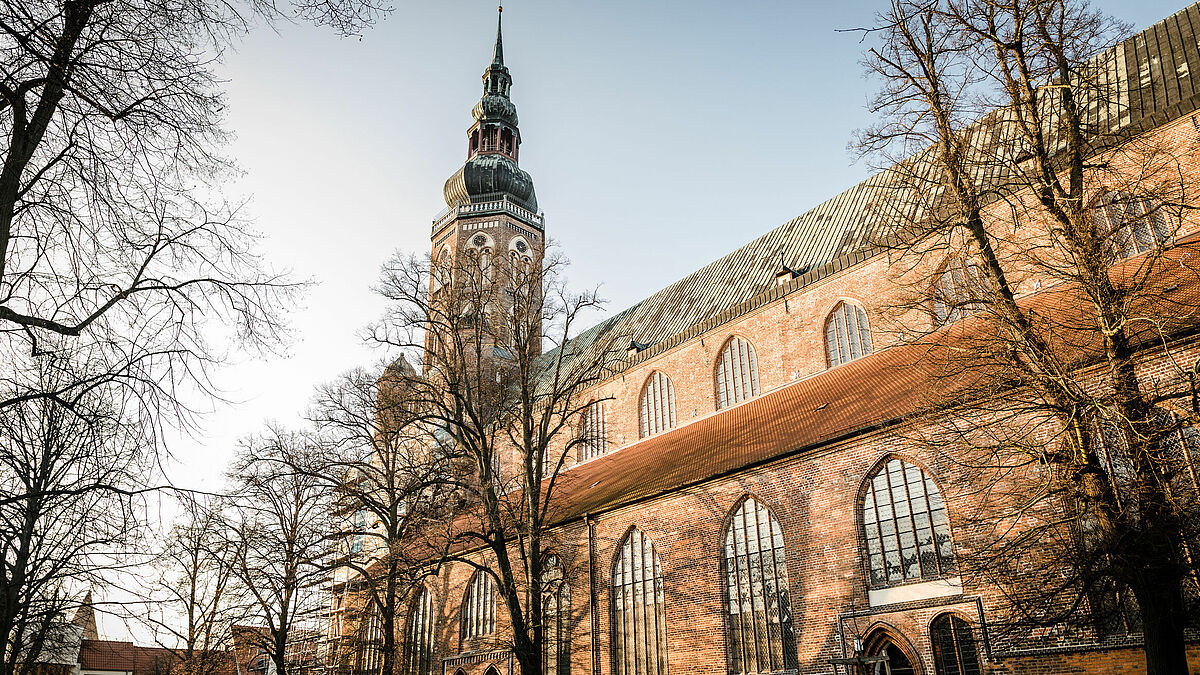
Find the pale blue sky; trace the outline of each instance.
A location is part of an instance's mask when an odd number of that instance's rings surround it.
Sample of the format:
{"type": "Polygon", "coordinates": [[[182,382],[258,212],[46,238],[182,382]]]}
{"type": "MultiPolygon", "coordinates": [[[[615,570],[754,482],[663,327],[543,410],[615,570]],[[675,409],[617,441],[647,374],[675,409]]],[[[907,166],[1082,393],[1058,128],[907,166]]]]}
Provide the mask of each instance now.
{"type": "MultiPolygon", "coordinates": [[[[521,165],[532,174],[550,235],[574,262],[569,275],[575,286],[600,285],[616,311],[851,186],[868,173],[845,149],[853,130],[869,122],[865,106],[874,86],[861,75],[859,35],[835,31],[869,24],[881,2],[694,2],[514,0],[505,9],[505,56],[512,73],[523,138],[521,165]]],[[[265,418],[294,424],[315,384],[381,357],[363,347],[356,334],[381,308],[369,289],[382,262],[396,249],[426,252],[431,219],[442,208],[441,185],[465,160],[465,134],[494,38],[495,4],[481,0],[396,0],[399,7],[360,39],[338,39],[326,30],[288,24],[256,31],[226,58],[229,127],[238,135],[229,150],[246,172],[237,189],[254,197],[249,211],[264,235],[263,250],[274,263],[320,282],[293,317],[297,339],[288,358],[241,364],[217,374],[218,381],[238,404],[221,408],[206,420],[206,438],[180,441],[175,448],[183,483],[214,487],[235,439],[261,429],[265,418]]],[[[1108,2],[1100,5],[1140,29],[1181,8],[1179,1],[1108,2]]]]}

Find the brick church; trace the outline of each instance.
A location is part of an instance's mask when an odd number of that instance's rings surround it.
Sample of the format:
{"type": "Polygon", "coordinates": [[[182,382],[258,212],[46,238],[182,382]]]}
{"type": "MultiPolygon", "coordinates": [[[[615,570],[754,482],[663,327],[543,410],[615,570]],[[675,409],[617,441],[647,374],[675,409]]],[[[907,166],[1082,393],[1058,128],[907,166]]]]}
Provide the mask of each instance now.
{"type": "MultiPolygon", "coordinates": [[[[668,673],[891,673],[895,675],[972,675],[976,673],[1140,672],[1144,665],[1137,623],[1101,630],[1045,628],[1022,636],[998,629],[1003,593],[964,573],[959,561],[980,533],[964,525],[982,493],[969,468],[910,438],[929,379],[886,323],[897,287],[893,256],[873,240],[872,205],[897,197],[886,171],[852,187],[576,336],[585,345],[618,334],[628,347],[618,367],[594,387],[582,427],[588,441],[573,448],[561,476],[553,535],[555,625],[547,630],[546,673],[657,675],[668,673]]],[[[519,167],[521,135],[499,32],[468,133],[467,161],[443,187],[448,210],[433,222],[431,239],[434,262],[470,253],[486,266],[493,259],[540,261],[547,235],[531,176],[519,167]]],[[[1191,6],[1102,53],[1121,85],[1119,106],[1095,112],[1105,124],[1167,147],[1185,175],[1200,171],[1200,89],[1189,73],[1200,66],[1200,6],[1191,6]]],[[[409,593],[403,618],[404,668],[415,675],[516,673],[491,579],[469,565],[449,564],[409,593]]],[[[1200,218],[1191,211],[1138,218],[1108,210],[1114,231],[1128,231],[1114,269],[1131,269],[1152,249],[1164,263],[1153,278],[1177,313],[1200,304],[1200,256],[1193,253],[1200,218]]],[[[1193,364],[1200,355],[1195,330],[1143,360],[1142,376],[1171,382],[1186,376],[1171,363],[1193,364]]],[[[970,312],[944,303],[966,272],[948,266],[926,271],[935,294],[925,311],[936,323],[968,322],[970,312]]],[[[1064,297],[1035,277],[1016,280],[1018,298],[1053,309],[1064,297]]],[[[985,211],[993,219],[1011,218],[1002,203],[985,211]]],[[[1200,672],[1200,649],[1188,648],[1195,672],[1200,672]]]]}

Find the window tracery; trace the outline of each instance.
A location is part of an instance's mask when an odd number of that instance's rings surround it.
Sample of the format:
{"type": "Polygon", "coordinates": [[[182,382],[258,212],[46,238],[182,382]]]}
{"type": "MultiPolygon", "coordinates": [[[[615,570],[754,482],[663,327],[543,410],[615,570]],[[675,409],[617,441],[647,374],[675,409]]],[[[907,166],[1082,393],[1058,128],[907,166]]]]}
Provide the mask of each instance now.
{"type": "Polygon", "coordinates": [[[723,544],[726,599],[728,615],[728,669],[731,674],[769,673],[798,669],[789,599],[785,549],[781,526],[765,505],[749,496],[738,507],[727,526],[723,544]]]}
{"type": "Polygon", "coordinates": [[[543,606],[544,629],[543,650],[543,675],[569,675],[570,669],[569,614],[570,602],[570,592],[565,580],[562,565],[557,555],[552,553],[546,556],[543,566],[544,573],[543,606]]]}
{"type": "Polygon", "coordinates": [[[1109,192],[1102,196],[1098,204],[1093,210],[1093,222],[1099,236],[1107,241],[1109,252],[1114,260],[1128,258],[1132,256],[1169,243],[1174,234],[1162,206],[1153,199],[1115,192],[1109,192]]]}
{"type": "Polygon", "coordinates": [[[936,482],[919,466],[897,458],[890,458],[867,478],[862,503],[862,523],[871,587],[882,587],[912,580],[937,578],[954,573],[954,551],[946,506],[936,482]]]}
{"type": "Polygon", "coordinates": [[[432,675],[434,622],[433,597],[428,588],[422,587],[411,605],[405,637],[404,672],[408,675],[432,675]]]}
{"type": "Polygon", "coordinates": [[[942,614],[934,619],[930,627],[930,634],[936,675],[979,675],[981,671],[974,638],[970,625],[964,619],[952,614],[942,614]]]}
{"type": "Polygon", "coordinates": [[[834,308],[826,319],[825,330],[825,337],[828,368],[833,367],[871,353],[872,347],[870,328],[865,309],[859,305],[841,301],[834,308]]]}
{"type": "Polygon", "coordinates": [[[667,671],[665,593],[661,565],[652,541],[635,527],[627,534],[613,568],[612,589],[613,675],[665,675],[667,671]]]}
{"type": "Polygon", "coordinates": [[[937,275],[932,291],[933,312],[938,323],[951,323],[982,310],[984,305],[986,282],[980,269],[975,261],[954,258],[947,261],[937,275]]]}
{"type": "Polygon", "coordinates": [[[715,375],[716,399],[716,406],[718,410],[735,404],[760,394],[758,364],[754,348],[748,341],[739,336],[733,336],[727,341],[718,358],[715,375]]]}
{"type": "Polygon", "coordinates": [[[644,438],[675,427],[677,422],[675,399],[673,384],[669,377],[659,371],[654,371],[647,380],[641,392],[639,405],[640,411],[640,436],[644,438]]]}
{"type": "Polygon", "coordinates": [[[584,410],[581,423],[579,460],[583,461],[597,457],[607,452],[609,443],[608,432],[607,413],[604,401],[594,401],[584,410]]]}
{"type": "Polygon", "coordinates": [[[491,575],[483,571],[477,571],[470,581],[463,603],[461,614],[462,629],[461,634],[463,642],[491,635],[495,630],[496,605],[494,580],[491,575]]]}

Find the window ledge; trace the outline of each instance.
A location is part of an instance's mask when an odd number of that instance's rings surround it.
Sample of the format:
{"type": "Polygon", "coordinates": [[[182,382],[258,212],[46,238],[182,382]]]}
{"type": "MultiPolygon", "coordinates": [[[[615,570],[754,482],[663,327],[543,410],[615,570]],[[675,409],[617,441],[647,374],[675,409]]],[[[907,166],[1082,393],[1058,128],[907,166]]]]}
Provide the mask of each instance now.
{"type": "Polygon", "coordinates": [[[963,591],[961,577],[955,576],[928,581],[903,585],[894,587],[868,590],[869,606],[874,607],[955,595],[961,595],[963,591]]]}

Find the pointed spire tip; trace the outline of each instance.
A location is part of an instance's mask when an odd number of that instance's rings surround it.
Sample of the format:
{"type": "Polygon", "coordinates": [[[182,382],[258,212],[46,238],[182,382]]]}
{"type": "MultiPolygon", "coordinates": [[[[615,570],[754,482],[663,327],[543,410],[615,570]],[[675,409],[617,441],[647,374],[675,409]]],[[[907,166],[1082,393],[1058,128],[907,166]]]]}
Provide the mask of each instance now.
{"type": "Polygon", "coordinates": [[[503,65],[502,27],[502,14],[503,8],[501,4],[498,7],[497,34],[496,41],[494,49],[493,64],[499,65],[503,65]]]}

